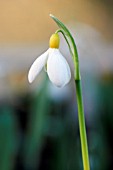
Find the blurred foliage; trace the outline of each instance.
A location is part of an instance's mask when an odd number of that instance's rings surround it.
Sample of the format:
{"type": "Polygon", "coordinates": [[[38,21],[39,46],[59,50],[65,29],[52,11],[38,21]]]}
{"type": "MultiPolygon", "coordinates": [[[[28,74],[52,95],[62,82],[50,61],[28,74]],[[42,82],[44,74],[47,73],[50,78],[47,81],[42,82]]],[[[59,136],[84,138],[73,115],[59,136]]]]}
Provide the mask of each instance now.
{"type": "Polygon", "coordinates": [[[17,130],[16,129],[16,124],[17,120],[16,119],[13,111],[12,108],[9,107],[5,108],[7,107],[3,107],[1,108],[0,106],[0,170],[12,170],[14,168],[14,164],[17,152],[16,153],[17,149],[18,143],[16,135],[17,130]]]}
{"type": "MultiPolygon", "coordinates": [[[[79,133],[79,129],[78,120],[76,116],[77,114],[76,102],[74,101],[63,100],[60,102],[56,102],[56,100],[52,100],[50,96],[50,92],[48,89],[48,78],[44,78],[46,79],[42,82],[41,89],[37,88],[37,91],[35,91],[31,94],[27,94],[18,98],[18,103],[11,105],[5,104],[0,105],[0,170],[20,170],[44,170],[42,169],[51,170],[81,170],[83,169],[82,165],[81,152],[79,133]],[[75,106],[73,107],[73,101],[75,106]]],[[[112,76],[108,79],[105,77],[101,79],[93,78],[90,77],[90,83],[87,82],[87,86],[85,88],[84,84],[87,79],[83,82],[83,86],[86,90],[85,96],[85,104],[87,107],[85,107],[86,113],[89,102],[87,103],[88,94],[86,89],[90,89],[91,94],[90,98],[93,97],[92,104],[96,108],[92,112],[90,116],[92,120],[87,119],[87,113],[86,116],[86,121],[88,140],[89,150],[90,156],[91,170],[105,170],[112,169],[112,164],[113,158],[112,153],[113,149],[112,142],[112,133],[113,127],[112,122],[113,114],[112,116],[113,108],[112,102],[113,94],[113,81],[112,76]],[[93,89],[91,93],[92,87],[93,89]]]]}

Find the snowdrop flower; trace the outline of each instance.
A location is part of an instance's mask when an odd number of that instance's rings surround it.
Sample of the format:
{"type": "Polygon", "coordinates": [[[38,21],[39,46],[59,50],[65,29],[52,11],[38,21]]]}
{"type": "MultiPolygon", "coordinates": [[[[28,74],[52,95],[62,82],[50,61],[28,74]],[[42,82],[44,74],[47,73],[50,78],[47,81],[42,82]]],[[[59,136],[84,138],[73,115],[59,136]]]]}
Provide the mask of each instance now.
{"type": "Polygon", "coordinates": [[[66,60],[62,55],[59,50],[59,44],[60,42],[59,35],[56,33],[50,37],[50,48],[44,53],[35,60],[31,67],[29,71],[28,78],[29,82],[32,83],[36,76],[40,73],[43,68],[44,67],[45,67],[50,80],[54,84],[58,87],[62,87],[64,86],[70,81],[71,77],[71,73],[70,68],[66,60]]]}

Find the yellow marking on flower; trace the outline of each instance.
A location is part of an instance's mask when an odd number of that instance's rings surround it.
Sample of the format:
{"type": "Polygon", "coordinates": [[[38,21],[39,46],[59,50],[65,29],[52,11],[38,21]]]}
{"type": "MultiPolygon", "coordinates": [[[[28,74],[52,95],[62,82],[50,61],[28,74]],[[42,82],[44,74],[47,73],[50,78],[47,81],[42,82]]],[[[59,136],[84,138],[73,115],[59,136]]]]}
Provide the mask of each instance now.
{"type": "Polygon", "coordinates": [[[50,43],[49,41],[50,48],[57,48],[58,49],[59,48],[60,40],[59,36],[56,32],[54,35],[53,33],[51,37],[50,38],[50,43]]]}

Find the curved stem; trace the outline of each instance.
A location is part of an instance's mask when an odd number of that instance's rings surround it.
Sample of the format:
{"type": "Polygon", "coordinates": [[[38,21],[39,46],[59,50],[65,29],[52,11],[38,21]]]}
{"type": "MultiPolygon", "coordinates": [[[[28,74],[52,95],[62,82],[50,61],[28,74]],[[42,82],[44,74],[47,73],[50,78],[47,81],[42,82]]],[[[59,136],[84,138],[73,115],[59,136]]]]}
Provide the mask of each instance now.
{"type": "Polygon", "coordinates": [[[63,35],[67,43],[73,59],[75,72],[74,75],[75,82],[76,88],[76,92],[78,108],[78,116],[79,122],[80,134],[81,144],[82,154],[83,164],[84,170],[90,170],[89,158],[88,151],[87,139],[86,132],[85,120],[84,115],[84,111],[82,95],[81,83],[80,70],[79,65],[79,61],[77,49],[74,39],[71,34],[67,28],[62,22],[52,15],[50,15],[52,18],[57,24],[61,29],[57,30],[56,33],[61,32],[63,35]]]}
{"type": "Polygon", "coordinates": [[[73,38],[71,34],[68,35],[67,33],[67,37],[65,33],[62,29],[58,29],[55,33],[57,33],[61,32],[63,35],[68,45],[70,53],[71,53],[73,59],[74,65],[74,74],[75,80],[80,80],[81,79],[79,65],[78,54],[77,50],[76,45],[73,38]],[[72,48],[73,47],[74,50],[72,52],[72,48]],[[69,43],[68,37],[70,40],[70,41],[69,43]],[[70,42],[71,42],[71,44],[70,46],[70,42]],[[71,45],[73,46],[71,47],[71,45]]]}
{"type": "Polygon", "coordinates": [[[61,29],[59,29],[54,33],[59,33],[60,31],[63,35],[68,45],[69,49],[70,52],[73,57],[73,51],[72,53],[71,47],[65,34],[61,29]]]}
{"type": "MultiPolygon", "coordinates": [[[[78,110],[78,116],[79,122],[80,134],[81,142],[82,156],[83,160],[84,170],[90,170],[89,161],[88,150],[87,139],[86,132],[85,123],[84,112],[83,101],[82,96],[81,81],[77,79],[76,81],[76,75],[75,77],[76,93],[77,98],[78,110]]],[[[71,47],[65,34],[62,30],[61,31],[60,29],[55,32],[56,33],[61,32],[63,35],[68,45],[71,55],[76,55],[72,53],[71,47]]],[[[79,66],[78,68],[76,67],[80,65],[78,64],[80,63],[76,61],[75,63],[74,61],[74,65],[77,71],[78,69],[79,71],[79,66]]],[[[80,75],[80,70],[79,73],[80,75]]]]}

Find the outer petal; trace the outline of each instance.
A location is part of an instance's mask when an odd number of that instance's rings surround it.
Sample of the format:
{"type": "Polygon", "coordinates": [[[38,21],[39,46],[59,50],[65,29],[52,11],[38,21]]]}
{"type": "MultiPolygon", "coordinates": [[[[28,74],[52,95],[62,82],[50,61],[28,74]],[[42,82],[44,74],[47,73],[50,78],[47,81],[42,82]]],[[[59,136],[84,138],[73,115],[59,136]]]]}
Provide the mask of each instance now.
{"type": "Polygon", "coordinates": [[[50,49],[49,52],[49,57],[47,63],[47,72],[50,79],[57,87],[62,87],[68,83],[70,81],[71,77],[71,72],[68,64],[66,60],[62,55],[58,49],[50,49]]]}
{"type": "Polygon", "coordinates": [[[31,84],[35,78],[40,72],[44,66],[46,64],[49,52],[49,50],[47,50],[47,51],[37,58],[32,65],[29,71],[28,75],[28,79],[31,84]]]}

